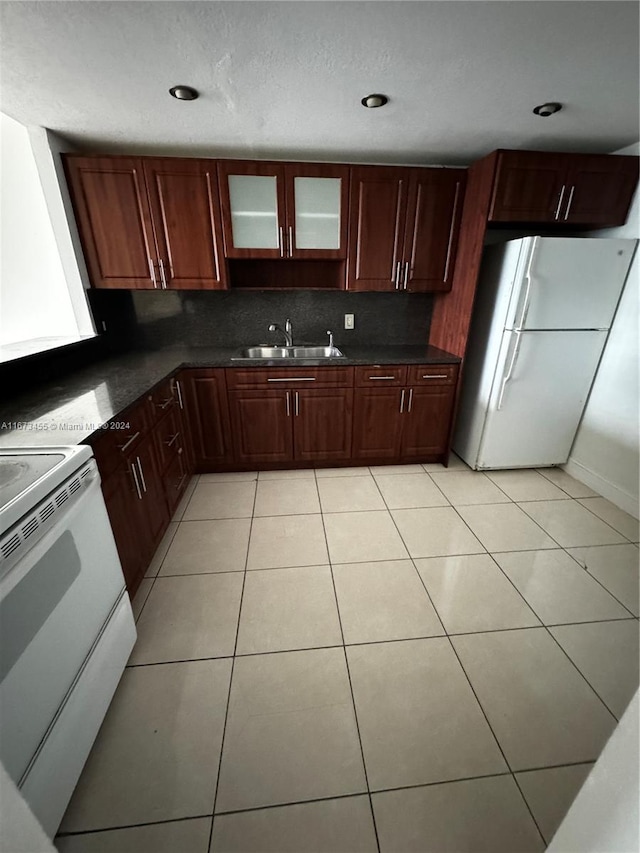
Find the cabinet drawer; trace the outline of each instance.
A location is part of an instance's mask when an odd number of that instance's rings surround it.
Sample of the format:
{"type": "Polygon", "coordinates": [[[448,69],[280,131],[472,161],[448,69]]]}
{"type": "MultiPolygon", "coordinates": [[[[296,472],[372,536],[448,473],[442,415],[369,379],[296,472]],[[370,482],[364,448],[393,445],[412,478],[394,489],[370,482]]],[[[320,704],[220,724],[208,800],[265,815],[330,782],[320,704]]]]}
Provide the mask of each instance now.
{"type": "Polygon", "coordinates": [[[381,387],[399,385],[405,384],[406,380],[407,367],[403,365],[397,366],[375,366],[355,367],[355,383],[356,387],[381,387]]]}
{"type": "Polygon", "coordinates": [[[114,470],[122,458],[138,444],[148,429],[149,425],[144,405],[136,405],[110,421],[105,429],[91,444],[102,477],[106,476],[114,470]]]}
{"type": "Polygon", "coordinates": [[[152,424],[158,422],[163,415],[176,404],[176,399],[174,393],[172,380],[166,380],[154,389],[146,398],[147,406],[150,422],[152,424]]]}
{"type": "Polygon", "coordinates": [[[155,430],[157,452],[161,470],[164,470],[170,461],[182,447],[183,443],[183,437],[181,434],[181,425],[177,409],[168,413],[155,430]]]}
{"type": "Polygon", "coordinates": [[[407,385],[430,385],[454,384],[456,380],[458,369],[457,364],[437,365],[414,365],[409,367],[407,385]]]}
{"type": "Polygon", "coordinates": [[[353,386],[353,367],[344,367],[309,368],[301,367],[273,368],[226,368],[227,385],[229,389],[238,388],[275,389],[279,388],[349,387],[353,386]]]}

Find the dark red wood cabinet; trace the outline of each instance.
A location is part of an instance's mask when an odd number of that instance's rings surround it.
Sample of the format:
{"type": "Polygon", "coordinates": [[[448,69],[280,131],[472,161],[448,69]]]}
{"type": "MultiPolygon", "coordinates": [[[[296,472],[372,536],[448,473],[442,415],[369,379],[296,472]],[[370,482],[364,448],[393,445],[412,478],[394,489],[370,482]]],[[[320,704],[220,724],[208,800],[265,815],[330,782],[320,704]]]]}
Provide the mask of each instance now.
{"type": "Polygon", "coordinates": [[[183,370],[177,379],[180,396],[188,422],[194,463],[198,467],[223,467],[232,463],[232,434],[228,410],[225,371],[222,367],[183,370]]]}
{"type": "Polygon", "coordinates": [[[241,466],[328,461],[332,462],[349,460],[351,452],[351,441],[353,398],[353,374],[351,368],[333,368],[289,369],[227,369],[229,390],[229,405],[236,461],[241,466]]]}
{"type": "Polygon", "coordinates": [[[100,288],[156,289],[218,289],[226,287],[226,268],[222,253],[222,238],[215,161],[198,159],[105,157],[65,155],[64,160],[86,260],[93,287],[100,288]]]}
{"type": "Polygon", "coordinates": [[[457,365],[429,365],[386,370],[366,370],[356,376],[355,404],[352,454],[354,459],[383,463],[389,461],[432,461],[446,454],[449,441],[458,370],[457,365]]]}
{"type": "Polygon", "coordinates": [[[464,169],[373,167],[352,167],[351,175],[349,234],[348,289],[356,291],[405,291],[409,292],[448,291],[451,287],[466,178],[464,169]]]}
{"type": "Polygon", "coordinates": [[[156,388],[141,401],[114,419],[114,423],[128,426],[118,429],[106,429],[92,443],[102,480],[102,490],[129,592],[134,594],[165,531],[169,521],[186,487],[191,471],[188,463],[178,401],[174,396],[172,383],[167,381],[156,388]]]}
{"type": "Polygon", "coordinates": [[[349,167],[340,165],[221,160],[217,163],[224,232],[225,256],[234,259],[254,259],[341,260],[346,258],[349,167]]]}
{"type": "Polygon", "coordinates": [[[554,223],[560,225],[587,225],[604,227],[624,224],[638,180],[638,158],[629,156],[577,154],[547,152],[498,150],[496,154],[496,170],[492,197],[487,222],[554,223]]]}

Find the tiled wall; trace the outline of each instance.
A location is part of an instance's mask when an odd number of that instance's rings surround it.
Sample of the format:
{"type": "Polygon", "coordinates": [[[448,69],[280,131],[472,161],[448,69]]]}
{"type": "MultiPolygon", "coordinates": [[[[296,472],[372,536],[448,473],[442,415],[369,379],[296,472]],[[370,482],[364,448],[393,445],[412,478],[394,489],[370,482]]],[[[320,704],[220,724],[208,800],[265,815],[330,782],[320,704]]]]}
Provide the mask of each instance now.
{"type": "Polygon", "coordinates": [[[201,292],[193,291],[116,291],[96,290],[89,293],[98,329],[105,323],[107,336],[117,348],[152,348],[183,344],[195,346],[243,346],[281,340],[281,336],[267,331],[269,323],[283,324],[290,317],[296,342],[323,343],[327,340],[326,330],[332,329],[337,345],[388,344],[428,344],[433,297],[429,294],[323,292],[319,291],[276,292],[256,291],[201,292]],[[355,313],[355,329],[349,332],[344,329],[344,313],[355,313]]]}

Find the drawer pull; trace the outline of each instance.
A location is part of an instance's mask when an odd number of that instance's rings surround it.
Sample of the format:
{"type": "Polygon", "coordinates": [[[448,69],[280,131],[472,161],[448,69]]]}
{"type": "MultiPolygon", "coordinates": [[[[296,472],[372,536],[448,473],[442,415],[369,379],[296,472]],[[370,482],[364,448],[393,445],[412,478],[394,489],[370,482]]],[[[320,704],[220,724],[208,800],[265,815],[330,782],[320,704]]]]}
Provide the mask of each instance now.
{"type": "Polygon", "coordinates": [[[422,379],[445,379],[449,378],[449,374],[427,374],[429,375],[424,375],[423,374],[422,379]]]}
{"type": "Polygon", "coordinates": [[[118,449],[125,452],[130,445],[139,437],[140,433],[139,431],[129,438],[129,440],[123,445],[118,445],[118,449]]]}
{"type": "Polygon", "coordinates": [[[178,438],[180,434],[179,432],[176,432],[169,440],[165,441],[165,443],[167,447],[171,447],[178,438]]]}
{"type": "Polygon", "coordinates": [[[397,378],[394,376],[369,376],[368,379],[371,380],[393,380],[397,378]]]}
{"type": "Polygon", "coordinates": [[[288,377],[284,378],[268,378],[267,381],[270,382],[285,382],[308,381],[316,381],[316,377],[288,377]]]}

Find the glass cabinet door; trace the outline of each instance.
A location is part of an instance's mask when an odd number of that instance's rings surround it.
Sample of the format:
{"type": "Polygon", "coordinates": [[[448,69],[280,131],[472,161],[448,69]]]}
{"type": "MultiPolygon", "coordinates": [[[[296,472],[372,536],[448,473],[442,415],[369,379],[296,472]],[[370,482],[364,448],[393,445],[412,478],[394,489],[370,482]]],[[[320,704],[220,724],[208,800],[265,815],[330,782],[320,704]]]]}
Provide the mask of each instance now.
{"type": "Polygon", "coordinates": [[[295,228],[295,240],[294,245],[296,249],[340,249],[341,197],[341,178],[294,177],[295,228]]]}
{"type": "Polygon", "coordinates": [[[279,249],[280,242],[277,195],[277,178],[273,176],[239,175],[229,175],[228,179],[233,246],[237,249],[243,248],[256,249],[279,249]]]}
{"type": "Polygon", "coordinates": [[[289,256],[295,258],[339,259],[346,257],[346,225],[349,167],[318,164],[292,164],[287,166],[287,247],[289,256]]]}
{"type": "Polygon", "coordinates": [[[226,258],[280,258],[285,256],[284,236],[285,212],[284,168],[281,164],[257,161],[240,161],[220,160],[218,164],[218,180],[220,195],[226,258]]]}

